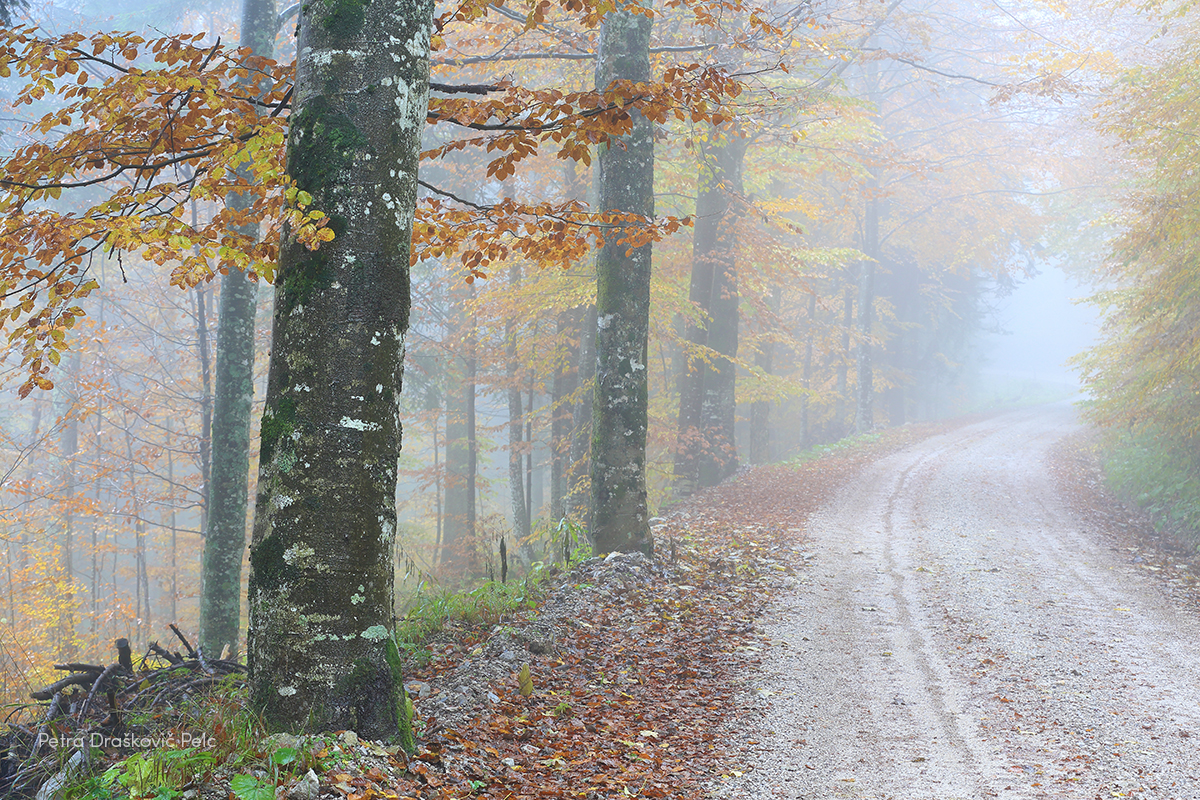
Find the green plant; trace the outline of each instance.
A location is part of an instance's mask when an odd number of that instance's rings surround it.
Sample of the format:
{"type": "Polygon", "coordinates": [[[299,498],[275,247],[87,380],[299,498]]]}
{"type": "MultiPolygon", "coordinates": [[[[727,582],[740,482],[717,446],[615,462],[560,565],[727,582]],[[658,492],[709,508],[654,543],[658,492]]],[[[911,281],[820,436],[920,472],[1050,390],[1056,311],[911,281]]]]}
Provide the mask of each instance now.
{"type": "Polygon", "coordinates": [[[193,748],[172,749],[168,748],[136,753],[108,770],[100,778],[99,787],[110,795],[114,782],[126,788],[131,800],[175,800],[181,796],[184,786],[210,773],[216,760],[212,754],[193,748]]]}
{"type": "Polygon", "coordinates": [[[424,663],[431,657],[425,645],[430,637],[443,630],[449,621],[458,621],[471,625],[496,625],[513,614],[534,609],[543,592],[541,585],[547,572],[542,568],[534,568],[523,580],[507,583],[488,581],[473,590],[456,592],[445,589],[428,590],[424,581],[410,600],[405,615],[396,626],[396,641],[398,649],[411,659],[424,663]]]}

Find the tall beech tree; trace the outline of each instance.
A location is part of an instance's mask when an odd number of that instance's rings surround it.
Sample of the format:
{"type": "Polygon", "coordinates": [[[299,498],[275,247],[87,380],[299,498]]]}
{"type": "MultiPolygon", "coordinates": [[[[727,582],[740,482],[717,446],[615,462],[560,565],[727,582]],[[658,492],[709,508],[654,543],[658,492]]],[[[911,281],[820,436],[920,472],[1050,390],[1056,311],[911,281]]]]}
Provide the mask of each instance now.
{"type": "MultiPolygon", "coordinates": [[[[235,652],[239,641],[242,560],[245,552],[254,356],[257,286],[242,270],[229,270],[222,276],[218,317],[211,438],[211,462],[207,490],[207,513],[202,571],[199,643],[204,652],[215,656],[228,644],[235,652]]],[[[275,0],[244,0],[239,43],[258,56],[270,58],[273,54],[277,21],[275,0]]],[[[239,230],[250,239],[258,239],[260,225],[250,222],[239,230]]],[[[238,194],[230,202],[244,208],[247,202],[238,194]]],[[[248,181],[252,177],[244,167],[241,172],[248,181]]],[[[254,79],[247,77],[242,81],[253,87],[254,79]]]]}
{"type": "Polygon", "coordinates": [[[739,319],[737,278],[735,255],[737,221],[742,200],[742,166],[748,142],[731,124],[713,129],[702,150],[695,223],[689,298],[707,317],[703,324],[690,324],[685,334],[693,350],[706,350],[681,374],[679,419],[675,469],[675,491],[685,496],[700,488],[715,486],[736,471],[738,460],[734,428],[736,405],[735,390],[739,319]]]}
{"type": "Polygon", "coordinates": [[[276,284],[273,344],[262,430],[259,487],[251,555],[249,663],[252,700],[273,729],[351,729],[372,738],[398,738],[407,749],[414,746],[393,630],[393,544],[396,531],[396,485],[401,436],[398,404],[410,305],[409,269],[420,136],[427,113],[432,2],[411,3],[309,2],[300,11],[296,80],[288,140],[288,166],[296,184],[328,217],[337,238],[316,252],[284,235],[276,284]]]}
{"type": "MultiPolygon", "coordinates": [[[[652,243],[631,243],[622,228],[609,229],[597,257],[596,348],[597,373],[595,385],[590,473],[592,501],[590,533],[597,552],[630,551],[652,552],[645,474],[648,390],[648,347],[652,243]]],[[[638,111],[631,109],[629,133],[601,147],[599,159],[599,208],[648,219],[654,214],[654,160],[653,123],[638,111]]],[[[647,83],[650,78],[650,38],[652,18],[649,8],[632,4],[608,14],[602,22],[596,68],[596,89],[606,89],[618,81],[647,83]]]]}

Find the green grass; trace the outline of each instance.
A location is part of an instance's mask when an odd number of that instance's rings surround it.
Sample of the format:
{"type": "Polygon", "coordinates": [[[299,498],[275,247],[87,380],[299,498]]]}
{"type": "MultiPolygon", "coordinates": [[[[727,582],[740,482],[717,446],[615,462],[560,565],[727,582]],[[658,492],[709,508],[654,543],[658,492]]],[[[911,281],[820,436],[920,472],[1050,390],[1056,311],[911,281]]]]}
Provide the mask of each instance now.
{"type": "Polygon", "coordinates": [[[535,608],[543,595],[542,584],[547,573],[545,568],[536,566],[525,579],[504,583],[489,581],[470,591],[453,591],[449,589],[421,586],[409,601],[407,611],[396,627],[396,638],[399,649],[411,660],[421,663],[427,662],[430,656],[426,644],[430,638],[443,630],[449,622],[460,622],[472,626],[496,625],[515,614],[535,608]]]}
{"type": "Polygon", "coordinates": [[[862,446],[878,443],[884,435],[884,430],[869,433],[849,436],[835,442],[811,447],[787,459],[783,463],[788,466],[797,467],[832,454],[846,452],[862,446]]]}

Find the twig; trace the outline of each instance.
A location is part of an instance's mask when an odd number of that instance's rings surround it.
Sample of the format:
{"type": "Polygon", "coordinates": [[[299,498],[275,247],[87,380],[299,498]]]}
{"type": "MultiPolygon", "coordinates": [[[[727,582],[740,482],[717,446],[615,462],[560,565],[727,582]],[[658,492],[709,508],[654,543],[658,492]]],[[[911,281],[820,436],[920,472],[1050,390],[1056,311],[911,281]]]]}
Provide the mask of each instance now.
{"type": "Polygon", "coordinates": [[[93,697],[100,686],[106,682],[117,669],[121,668],[121,664],[114,664],[107,667],[96,680],[84,701],[77,715],[77,719],[81,721],[84,719],[93,697]]]}
{"type": "Polygon", "coordinates": [[[182,643],[189,657],[196,660],[199,656],[190,643],[173,622],[168,627],[182,643]]]}

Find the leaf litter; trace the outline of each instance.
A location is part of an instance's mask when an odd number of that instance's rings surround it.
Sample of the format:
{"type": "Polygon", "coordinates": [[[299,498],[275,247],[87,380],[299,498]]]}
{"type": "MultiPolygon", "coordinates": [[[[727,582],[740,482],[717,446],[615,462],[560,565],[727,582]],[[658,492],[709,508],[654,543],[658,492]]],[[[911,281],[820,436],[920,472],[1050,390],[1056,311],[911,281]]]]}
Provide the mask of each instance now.
{"type": "Polygon", "coordinates": [[[410,669],[409,685],[420,733],[416,755],[394,753],[361,775],[323,776],[321,797],[371,798],[701,798],[718,781],[753,768],[739,725],[748,714],[759,713],[753,684],[762,653],[772,645],[754,623],[775,591],[793,581],[796,567],[805,564],[804,533],[807,517],[875,458],[945,429],[944,425],[910,425],[884,432],[873,440],[802,463],[743,469],[733,480],[678,504],[652,522],[658,557],[652,560],[638,554],[615,554],[589,560],[560,575],[537,609],[483,630],[458,623],[436,647],[442,651],[426,667],[410,669]]]}

